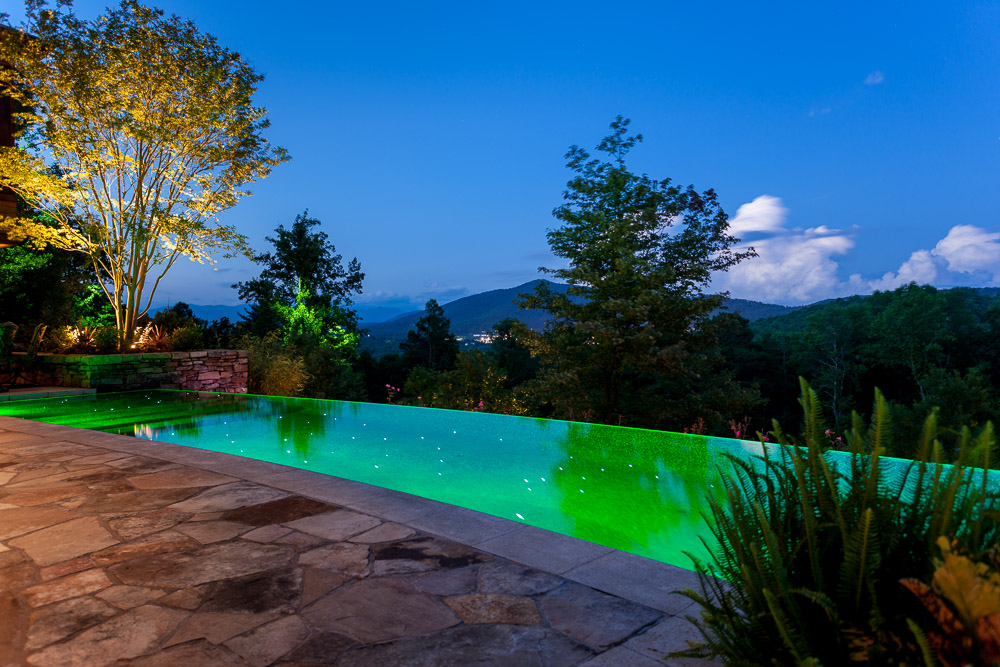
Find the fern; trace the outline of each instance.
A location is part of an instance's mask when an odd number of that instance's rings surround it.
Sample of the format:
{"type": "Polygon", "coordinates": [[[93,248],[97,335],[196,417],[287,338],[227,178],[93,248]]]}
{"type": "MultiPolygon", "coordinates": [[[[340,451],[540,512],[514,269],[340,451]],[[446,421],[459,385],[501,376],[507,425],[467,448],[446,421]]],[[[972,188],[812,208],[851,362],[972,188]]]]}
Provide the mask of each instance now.
{"type": "Polygon", "coordinates": [[[991,462],[995,440],[991,424],[974,437],[967,429],[962,435],[954,465],[944,465],[946,455],[937,439],[937,411],[932,411],[925,421],[917,459],[908,465],[882,459],[882,452],[896,451],[888,401],[877,391],[870,422],[853,414],[847,452],[826,452],[822,413],[816,394],[803,380],[801,402],[805,417],[801,443],[785,434],[775,422],[772,434],[779,445],[766,445],[762,456],[749,460],[727,457],[729,482],[724,502],[709,499],[713,540],[703,541],[712,555],[708,561],[694,561],[702,590],[684,592],[703,609],[698,624],[704,641],[685,655],[720,656],[730,664],[751,664],[766,655],[773,664],[843,664],[860,658],[892,663],[924,663],[927,651],[906,621],[913,614],[912,603],[898,582],[904,576],[925,580],[934,572],[930,552],[940,534],[955,538],[972,553],[981,553],[1000,538],[1000,491],[989,488],[990,474],[976,469],[991,462]]]}

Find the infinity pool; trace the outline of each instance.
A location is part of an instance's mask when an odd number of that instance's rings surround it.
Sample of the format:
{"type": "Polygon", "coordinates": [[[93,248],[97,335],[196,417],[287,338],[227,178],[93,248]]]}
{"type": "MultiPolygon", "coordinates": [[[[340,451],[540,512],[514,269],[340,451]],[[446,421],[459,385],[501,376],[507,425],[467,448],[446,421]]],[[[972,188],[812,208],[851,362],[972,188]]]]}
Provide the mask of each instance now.
{"type": "Polygon", "coordinates": [[[0,405],[2,415],[127,435],[237,455],[315,471],[430,498],[577,537],[686,568],[692,564],[684,552],[707,555],[698,535],[710,537],[703,515],[708,513],[708,495],[721,499],[725,495],[717,468],[728,465],[724,452],[745,456],[762,452],[758,443],[630,428],[412,407],[308,399],[158,390],[6,402],[0,405]]]}

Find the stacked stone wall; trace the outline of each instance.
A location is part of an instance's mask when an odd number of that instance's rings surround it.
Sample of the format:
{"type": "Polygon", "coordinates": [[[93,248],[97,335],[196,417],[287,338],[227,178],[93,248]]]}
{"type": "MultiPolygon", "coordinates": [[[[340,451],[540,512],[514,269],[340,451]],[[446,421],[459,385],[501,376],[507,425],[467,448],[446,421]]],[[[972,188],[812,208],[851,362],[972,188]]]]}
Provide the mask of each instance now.
{"type": "Polygon", "coordinates": [[[25,374],[24,381],[39,385],[84,387],[107,391],[160,388],[238,393],[247,393],[248,352],[244,350],[202,350],[187,352],[149,353],[121,355],[73,355],[39,354],[35,369],[25,374]]]}

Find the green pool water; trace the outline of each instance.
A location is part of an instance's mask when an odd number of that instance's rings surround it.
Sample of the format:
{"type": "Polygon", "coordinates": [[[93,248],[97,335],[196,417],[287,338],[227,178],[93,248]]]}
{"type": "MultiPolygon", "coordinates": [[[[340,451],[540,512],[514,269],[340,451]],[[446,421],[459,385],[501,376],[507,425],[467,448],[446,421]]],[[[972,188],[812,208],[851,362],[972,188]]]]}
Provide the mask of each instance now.
{"type": "Polygon", "coordinates": [[[728,465],[724,452],[747,456],[761,452],[758,443],[619,427],[401,406],[306,399],[168,391],[142,391],[1,403],[0,414],[224,452],[324,473],[438,500],[562,533],[687,568],[692,564],[684,552],[706,555],[698,535],[709,535],[703,514],[708,512],[708,496],[724,496],[718,467],[728,465]]]}

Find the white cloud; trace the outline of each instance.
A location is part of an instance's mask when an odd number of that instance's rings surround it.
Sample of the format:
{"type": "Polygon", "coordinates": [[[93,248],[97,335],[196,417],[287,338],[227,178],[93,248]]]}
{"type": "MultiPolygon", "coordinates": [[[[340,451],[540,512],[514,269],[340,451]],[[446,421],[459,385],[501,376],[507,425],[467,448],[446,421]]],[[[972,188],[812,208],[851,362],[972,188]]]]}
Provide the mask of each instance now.
{"type": "Polygon", "coordinates": [[[971,225],[956,225],[950,229],[947,235],[937,243],[931,253],[947,262],[948,269],[955,272],[966,273],[987,272],[991,274],[994,282],[1000,281],[1000,233],[991,233],[982,228],[971,225]]]}
{"type": "Polygon", "coordinates": [[[741,239],[745,234],[753,232],[771,232],[781,230],[788,210],[783,206],[780,198],[767,195],[760,195],[751,202],[741,205],[734,216],[730,220],[730,233],[741,239]]]}
{"type": "Polygon", "coordinates": [[[972,279],[982,284],[984,278],[1000,285],[1000,233],[972,225],[954,225],[933,249],[916,250],[894,271],[889,271],[876,279],[867,279],[853,273],[845,282],[840,279],[837,257],[847,254],[855,246],[854,233],[822,226],[804,229],[787,227],[788,210],[778,196],[762,195],[740,207],[730,221],[730,234],[742,239],[745,234],[759,233],[762,238],[741,241],[736,250],[742,250],[752,246],[759,255],[732,267],[728,273],[715,275],[714,288],[727,291],[736,297],[787,304],[798,304],[853,294],[892,290],[909,283],[932,284],[941,280],[947,285],[972,279]]]}
{"type": "Polygon", "coordinates": [[[868,285],[871,289],[883,291],[892,290],[900,286],[914,282],[921,284],[930,284],[937,278],[938,268],[930,251],[924,250],[919,250],[912,253],[909,259],[902,264],[897,272],[886,272],[881,279],[869,281],[868,285]]]}
{"type": "Polygon", "coordinates": [[[865,85],[877,85],[883,83],[885,79],[884,73],[879,70],[875,70],[866,77],[864,81],[865,85]]]}
{"type": "Polygon", "coordinates": [[[733,267],[727,273],[716,277],[721,289],[729,289],[731,296],[783,303],[802,303],[841,295],[849,292],[849,284],[842,283],[837,276],[838,264],[832,257],[845,254],[854,246],[854,240],[848,233],[823,226],[806,229],[791,229],[784,226],[788,211],[778,197],[764,195],[741,207],[731,221],[731,229],[736,236],[749,231],[770,232],[772,236],[739,245],[738,250],[753,246],[758,255],[733,267]]]}

